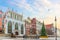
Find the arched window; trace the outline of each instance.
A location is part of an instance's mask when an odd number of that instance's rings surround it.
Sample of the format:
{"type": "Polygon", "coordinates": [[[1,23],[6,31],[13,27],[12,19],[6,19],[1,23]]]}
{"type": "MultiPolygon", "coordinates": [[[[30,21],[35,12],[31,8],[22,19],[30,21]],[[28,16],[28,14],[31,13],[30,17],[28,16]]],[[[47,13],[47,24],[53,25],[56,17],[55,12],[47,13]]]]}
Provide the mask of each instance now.
{"type": "Polygon", "coordinates": [[[30,34],[32,34],[33,30],[34,29],[30,28],[30,34]]]}
{"type": "Polygon", "coordinates": [[[18,30],[18,23],[15,24],[15,29],[18,30]]]}
{"type": "Polygon", "coordinates": [[[8,23],[8,33],[12,33],[12,22],[10,20],[8,23]]]}
{"type": "Polygon", "coordinates": [[[21,28],[21,34],[25,33],[24,32],[24,28],[22,23],[21,28]]]}

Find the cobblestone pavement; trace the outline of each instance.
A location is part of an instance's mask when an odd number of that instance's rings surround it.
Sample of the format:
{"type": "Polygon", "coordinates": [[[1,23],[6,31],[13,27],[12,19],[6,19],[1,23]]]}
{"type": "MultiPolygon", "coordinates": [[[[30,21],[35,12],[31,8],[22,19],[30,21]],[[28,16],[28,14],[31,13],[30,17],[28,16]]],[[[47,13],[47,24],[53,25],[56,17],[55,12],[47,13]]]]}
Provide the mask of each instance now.
{"type": "MultiPolygon", "coordinates": [[[[43,38],[38,39],[34,39],[28,38],[16,38],[4,37],[0,37],[0,40],[55,40],[55,37],[44,38],[42,39],[43,38]]],[[[56,38],[59,40],[60,40],[60,37],[56,38]]]]}

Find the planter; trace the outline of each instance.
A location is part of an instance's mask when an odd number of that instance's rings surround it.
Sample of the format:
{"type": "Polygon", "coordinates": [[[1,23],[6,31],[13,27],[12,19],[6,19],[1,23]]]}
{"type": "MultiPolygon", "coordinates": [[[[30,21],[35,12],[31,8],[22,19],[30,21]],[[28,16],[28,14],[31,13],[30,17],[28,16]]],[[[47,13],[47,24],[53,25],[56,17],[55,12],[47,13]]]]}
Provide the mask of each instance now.
{"type": "Polygon", "coordinates": [[[38,38],[48,38],[48,36],[41,36],[38,38]]]}

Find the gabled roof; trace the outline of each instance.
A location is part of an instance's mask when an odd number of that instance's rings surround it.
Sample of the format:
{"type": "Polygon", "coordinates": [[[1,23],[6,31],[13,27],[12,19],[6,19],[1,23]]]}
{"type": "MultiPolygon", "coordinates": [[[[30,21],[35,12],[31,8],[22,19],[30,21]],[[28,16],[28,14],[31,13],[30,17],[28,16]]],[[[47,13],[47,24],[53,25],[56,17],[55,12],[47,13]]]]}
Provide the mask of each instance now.
{"type": "Polygon", "coordinates": [[[46,28],[50,29],[49,28],[53,27],[53,24],[49,24],[45,25],[46,27],[46,28]]]}

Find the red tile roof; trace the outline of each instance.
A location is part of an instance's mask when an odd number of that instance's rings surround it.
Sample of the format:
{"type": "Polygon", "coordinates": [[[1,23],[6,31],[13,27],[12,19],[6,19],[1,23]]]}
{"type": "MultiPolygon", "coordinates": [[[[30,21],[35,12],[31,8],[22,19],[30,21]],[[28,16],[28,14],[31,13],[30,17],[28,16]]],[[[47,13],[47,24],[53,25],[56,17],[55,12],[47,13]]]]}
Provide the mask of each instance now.
{"type": "Polygon", "coordinates": [[[45,25],[47,29],[49,29],[53,27],[53,24],[49,24],[45,25]]]}

